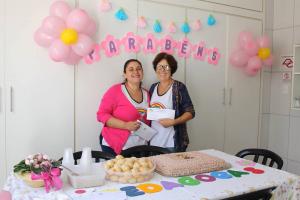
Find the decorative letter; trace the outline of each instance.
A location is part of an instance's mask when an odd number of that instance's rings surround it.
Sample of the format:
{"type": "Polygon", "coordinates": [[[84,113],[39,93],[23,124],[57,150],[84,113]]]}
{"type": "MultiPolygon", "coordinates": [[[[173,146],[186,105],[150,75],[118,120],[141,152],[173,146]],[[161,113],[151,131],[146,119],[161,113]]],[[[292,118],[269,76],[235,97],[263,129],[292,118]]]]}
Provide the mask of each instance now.
{"type": "Polygon", "coordinates": [[[136,53],[140,51],[140,49],[138,37],[131,32],[130,32],[128,33],[127,33],[125,37],[122,39],[122,43],[123,43],[125,47],[125,51],[129,53],[132,52],[136,53]]]}
{"type": "Polygon", "coordinates": [[[178,53],[179,57],[183,57],[186,58],[190,56],[191,49],[191,45],[188,39],[186,38],[184,39],[180,42],[179,41],[178,53]]]}
{"type": "Polygon", "coordinates": [[[95,62],[100,60],[100,54],[99,56],[100,46],[97,44],[96,44],[92,51],[86,56],[84,58],[85,63],[87,64],[91,64],[95,62]]]}
{"type": "Polygon", "coordinates": [[[227,170],[227,172],[236,177],[241,177],[242,175],[249,174],[248,172],[237,171],[231,170],[227,170]]]}
{"type": "Polygon", "coordinates": [[[200,183],[199,181],[190,177],[182,177],[178,179],[178,182],[184,185],[191,185],[189,186],[199,185],[200,183]]]}
{"type": "Polygon", "coordinates": [[[218,171],[214,172],[211,172],[210,175],[216,178],[223,179],[228,179],[232,178],[232,176],[226,172],[218,171]]]}
{"type": "Polygon", "coordinates": [[[198,175],[197,175],[194,177],[200,181],[207,182],[213,182],[217,179],[214,177],[209,175],[200,174],[198,175]]]}
{"type": "Polygon", "coordinates": [[[174,49],[176,46],[177,45],[175,40],[173,40],[173,39],[170,35],[166,35],[165,37],[160,40],[161,51],[164,52],[169,53],[167,54],[172,54],[174,53],[174,49]]]}
{"type": "Polygon", "coordinates": [[[264,172],[264,170],[258,169],[251,167],[247,167],[243,169],[246,171],[249,171],[253,173],[254,174],[263,174],[264,172]]]}
{"type": "Polygon", "coordinates": [[[143,42],[144,49],[143,47],[144,53],[155,53],[157,49],[157,43],[158,43],[156,39],[152,33],[148,33],[146,37],[143,42]]]}
{"type": "Polygon", "coordinates": [[[206,56],[205,51],[205,42],[201,41],[203,42],[201,42],[197,45],[195,45],[193,49],[194,49],[195,52],[194,57],[196,59],[203,61],[205,60],[205,54],[206,56]]]}
{"type": "Polygon", "coordinates": [[[209,55],[208,59],[208,63],[210,64],[217,65],[220,58],[220,55],[217,48],[212,48],[214,49],[210,50],[211,55],[209,55]]]}
{"type": "Polygon", "coordinates": [[[102,47],[105,51],[106,56],[110,57],[118,55],[120,53],[119,46],[120,44],[119,40],[115,39],[112,35],[108,35],[106,38],[101,44],[102,47]]]}
{"type": "Polygon", "coordinates": [[[166,190],[171,190],[176,187],[185,187],[182,185],[177,183],[166,181],[161,181],[161,183],[166,190]]]}
{"type": "Polygon", "coordinates": [[[134,186],[126,186],[128,187],[124,187],[120,188],[121,191],[125,191],[127,196],[133,197],[136,196],[142,195],[146,194],[144,192],[139,190],[134,186]]]}
{"type": "Polygon", "coordinates": [[[163,188],[163,187],[157,184],[147,183],[143,184],[142,184],[135,186],[139,189],[145,192],[146,193],[155,193],[160,192],[163,188]]]}

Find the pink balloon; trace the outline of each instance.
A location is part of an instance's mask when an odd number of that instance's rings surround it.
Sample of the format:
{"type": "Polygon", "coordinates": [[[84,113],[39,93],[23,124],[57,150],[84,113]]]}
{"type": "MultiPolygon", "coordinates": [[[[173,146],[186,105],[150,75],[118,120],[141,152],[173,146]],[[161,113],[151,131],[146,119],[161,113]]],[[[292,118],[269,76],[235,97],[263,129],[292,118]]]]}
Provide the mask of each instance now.
{"type": "Polygon", "coordinates": [[[67,28],[66,27],[64,20],[61,19],[61,18],[54,16],[47,16],[43,21],[42,27],[42,31],[47,34],[54,37],[59,37],[63,29],[67,28]]]}
{"type": "Polygon", "coordinates": [[[85,56],[91,52],[93,48],[94,44],[94,43],[90,37],[86,35],[82,34],[80,34],[78,38],[78,39],[77,43],[72,46],[73,51],[77,54],[81,56],[85,56]]]}
{"type": "Polygon", "coordinates": [[[40,28],[35,32],[34,37],[34,39],[37,44],[43,47],[49,47],[51,44],[55,39],[54,37],[47,34],[43,32],[41,28],[40,28]]]}
{"type": "Polygon", "coordinates": [[[69,28],[73,28],[78,31],[80,32],[84,32],[87,28],[90,23],[90,19],[86,12],[84,10],[80,9],[74,9],[68,16],[66,20],[67,25],[69,28]]]}
{"type": "Polygon", "coordinates": [[[240,50],[237,50],[233,52],[230,56],[230,60],[229,60],[232,65],[236,67],[243,67],[247,64],[249,57],[244,51],[240,50]]]}
{"type": "Polygon", "coordinates": [[[268,48],[270,45],[270,40],[268,36],[262,36],[257,39],[257,40],[259,47],[264,48],[268,48]]]}
{"type": "Polygon", "coordinates": [[[11,200],[12,198],[11,193],[7,191],[3,190],[1,191],[0,192],[0,200],[11,200]]]}
{"type": "Polygon", "coordinates": [[[67,58],[69,57],[71,49],[70,46],[68,46],[62,43],[63,42],[59,39],[56,39],[51,45],[49,49],[49,55],[51,59],[57,62],[63,61],[67,58]]]}
{"type": "Polygon", "coordinates": [[[250,76],[255,76],[258,72],[260,70],[254,70],[246,67],[245,69],[245,73],[250,76]]]}
{"type": "Polygon", "coordinates": [[[259,48],[258,43],[257,45],[256,41],[252,40],[254,41],[249,41],[246,43],[245,43],[243,48],[247,54],[247,55],[252,56],[253,56],[257,55],[259,48]]]}
{"type": "Polygon", "coordinates": [[[60,17],[60,18],[65,20],[70,12],[71,10],[71,9],[67,3],[63,1],[57,1],[53,3],[50,8],[50,14],[51,16],[55,16],[60,17]]]}
{"type": "Polygon", "coordinates": [[[249,57],[248,63],[245,69],[245,71],[247,74],[252,76],[257,74],[258,72],[262,67],[262,63],[261,59],[257,56],[255,56],[250,58],[249,57]]]}
{"type": "Polygon", "coordinates": [[[73,51],[71,50],[70,54],[68,58],[66,58],[64,62],[69,65],[73,65],[78,63],[81,59],[82,57],[78,55],[73,51]]]}
{"type": "Polygon", "coordinates": [[[263,60],[263,62],[264,66],[269,67],[271,67],[273,62],[273,57],[271,54],[267,59],[263,60]]]}
{"type": "Polygon", "coordinates": [[[95,24],[94,20],[90,19],[90,21],[87,27],[83,32],[83,33],[87,35],[92,36],[96,33],[96,22],[95,24]]]}
{"type": "Polygon", "coordinates": [[[240,32],[238,40],[239,40],[239,44],[241,48],[245,48],[244,47],[248,42],[250,42],[254,41],[253,36],[253,34],[252,33],[247,31],[242,31],[244,32],[240,32]]]}

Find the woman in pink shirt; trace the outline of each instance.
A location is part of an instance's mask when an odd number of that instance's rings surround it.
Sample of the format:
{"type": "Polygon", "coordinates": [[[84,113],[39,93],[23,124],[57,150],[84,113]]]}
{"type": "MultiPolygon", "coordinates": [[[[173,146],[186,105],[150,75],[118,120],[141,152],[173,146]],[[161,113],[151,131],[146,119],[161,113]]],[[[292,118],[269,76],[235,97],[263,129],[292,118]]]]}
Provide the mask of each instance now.
{"type": "Polygon", "coordinates": [[[141,87],[143,76],[143,70],[141,62],[135,59],[130,59],[125,62],[123,71],[125,79],[124,83],[117,84],[108,89],[102,98],[97,115],[98,121],[104,124],[100,137],[100,144],[103,151],[108,152],[114,155],[122,153],[121,151],[130,147],[134,146],[147,144],[147,141],[136,135],[134,133],[140,126],[139,120],[149,124],[149,121],[146,120],[146,113],[150,100],[148,91],[141,87]]]}

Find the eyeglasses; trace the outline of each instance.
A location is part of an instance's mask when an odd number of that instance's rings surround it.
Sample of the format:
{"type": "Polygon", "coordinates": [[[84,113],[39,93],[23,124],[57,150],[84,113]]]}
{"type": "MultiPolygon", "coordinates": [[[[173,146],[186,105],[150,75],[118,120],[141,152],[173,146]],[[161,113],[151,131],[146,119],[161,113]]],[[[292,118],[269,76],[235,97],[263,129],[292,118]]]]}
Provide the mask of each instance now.
{"type": "Polygon", "coordinates": [[[167,65],[157,65],[157,70],[160,71],[170,71],[171,70],[170,66],[166,64],[167,65]]]}

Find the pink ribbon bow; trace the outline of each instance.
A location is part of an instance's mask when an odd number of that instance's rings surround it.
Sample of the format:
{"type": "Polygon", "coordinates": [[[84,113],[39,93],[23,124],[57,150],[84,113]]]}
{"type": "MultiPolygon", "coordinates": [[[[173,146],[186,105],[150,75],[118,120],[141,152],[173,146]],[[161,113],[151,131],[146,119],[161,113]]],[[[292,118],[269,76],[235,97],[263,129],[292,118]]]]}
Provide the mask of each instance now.
{"type": "Polygon", "coordinates": [[[57,190],[61,189],[63,185],[62,181],[59,176],[61,175],[61,170],[58,168],[52,168],[50,172],[41,172],[41,174],[36,174],[33,172],[31,172],[31,179],[34,180],[40,180],[40,179],[44,180],[45,188],[45,189],[47,193],[49,192],[51,188],[55,188],[55,190],[57,190]]]}

